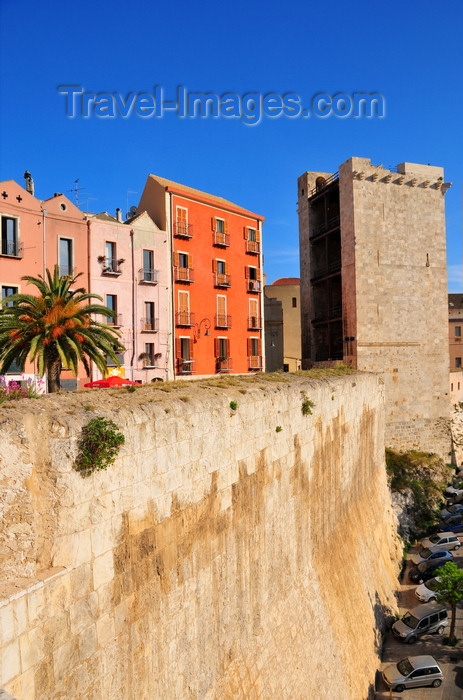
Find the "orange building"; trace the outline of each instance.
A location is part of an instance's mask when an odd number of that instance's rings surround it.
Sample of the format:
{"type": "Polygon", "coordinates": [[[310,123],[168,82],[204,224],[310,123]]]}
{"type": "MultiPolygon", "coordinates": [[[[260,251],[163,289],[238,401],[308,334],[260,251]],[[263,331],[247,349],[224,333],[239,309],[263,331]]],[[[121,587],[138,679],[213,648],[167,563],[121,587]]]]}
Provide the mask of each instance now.
{"type": "MultiPolygon", "coordinates": [[[[80,272],[84,273],[79,280],[82,287],[89,288],[88,267],[88,244],[87,227],[84,215],[66,196],[58,193],[48,200],[41,201],[34,196],[31,176],[26,179],[26,190],[13,180],[0,182],[0,212],[2,237],[0,256],[0,282],[2,299],[17,292],[35,294],[37,290],[20,278],[24,276],[44,276],[46,268],[52,270],[58,263],[61,275],[74,275],[80,272]]],[[[80,366],[78,380],[74,378],[70,370],[63,370],[61,381],[63,388],[74,388],[87,380],[83,366],[80,366]]],[[[21,378],[18,366],[11,366],[8,376],[9,380],[21,378]]],[[[26,366],[24,375],[26,379],[36,377],[33,366],[26,366]]]]}
{"type": "Polygon", "coordinates": [[[262,371],[264,367],[262,335],[262,230],[263,218],[224,199],[153,175],[149,175],[139,205],[139,211],[146,210],[160,229],[167,231],[172,263],[172,319],[174,343],[173,354],[175,375],[211,375],[217,373],[242,373],[262,371]]]}

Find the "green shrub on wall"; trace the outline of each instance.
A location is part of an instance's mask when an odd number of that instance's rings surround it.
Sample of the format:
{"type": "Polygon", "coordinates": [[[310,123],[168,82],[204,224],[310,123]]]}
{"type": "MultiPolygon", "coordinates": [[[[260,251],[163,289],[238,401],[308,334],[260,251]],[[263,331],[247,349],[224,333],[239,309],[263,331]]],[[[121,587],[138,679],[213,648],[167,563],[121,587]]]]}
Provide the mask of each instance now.
{"type": "Polygon", "coordinates": [[[83,477],[87,477],[97,470],[105,469],[115,461],[121,445],[125,442],[125,437],[119,430],[117,425],[111,420],[97,417],[83,427],[79,443],[79,452],[75,464],[76,470],[80,472],[83,477]]]}

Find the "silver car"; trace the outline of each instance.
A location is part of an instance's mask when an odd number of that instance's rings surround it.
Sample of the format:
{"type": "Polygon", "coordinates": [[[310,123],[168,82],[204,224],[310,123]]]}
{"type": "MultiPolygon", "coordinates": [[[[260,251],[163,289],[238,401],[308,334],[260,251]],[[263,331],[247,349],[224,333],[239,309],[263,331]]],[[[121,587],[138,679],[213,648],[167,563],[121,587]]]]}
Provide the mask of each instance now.
{"type": "Polygon", "coordinates": [[[440,686],[444,678],[443,674],[437,662],[432,656],[426,655],[420,655],[422,656],[408,657],[395,664],[389,666],[383,670],[382,675],[384,681],[393,691],[400,692],[407,688],[413,688],[423,686],[431,686],[436,688],[440,686]]]}
{"type": "Polygon", "coordinates": [[[461,547],[461,542],[458,536],[450,531],[448,532],[440,532],[433,535],[420,541],[421,548],[432,551],[441,550],[457,550],[461,547]]]}

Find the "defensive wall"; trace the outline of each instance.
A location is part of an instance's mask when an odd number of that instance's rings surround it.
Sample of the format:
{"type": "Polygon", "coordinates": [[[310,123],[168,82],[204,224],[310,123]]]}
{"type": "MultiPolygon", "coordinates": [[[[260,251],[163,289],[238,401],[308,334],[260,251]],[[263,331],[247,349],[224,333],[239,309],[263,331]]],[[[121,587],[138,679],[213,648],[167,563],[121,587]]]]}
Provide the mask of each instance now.
{"type": "Polygon", "coordinates": [[[316,698],[356,700],[371,697],[385,613],[396,608],[394,594],[400,551],[384,469],[384,384],[373,374],[353,373],[321,379],[282,376],[279,381],[198,382],[141,388],[132,393],[122,389],[53,396],[2,406],[0,417],[0,572],[0,687],[21,700],[126,700],[316,698]],[[114,465],[85,479],[73,469],[81,427],[98,414],[113,419],[127,438],[114,465]],[[302,402],[308,398],[313,404],[312,413],[302,414],[302,402]]]}

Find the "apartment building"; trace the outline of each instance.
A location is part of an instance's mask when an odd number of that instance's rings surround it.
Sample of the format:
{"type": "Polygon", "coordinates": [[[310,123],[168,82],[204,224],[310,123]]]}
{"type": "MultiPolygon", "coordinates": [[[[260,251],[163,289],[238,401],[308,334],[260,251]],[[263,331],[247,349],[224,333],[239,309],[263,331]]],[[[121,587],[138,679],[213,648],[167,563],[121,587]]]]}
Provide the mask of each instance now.
{"type": "Polygon", "coordinates": [[[300,278],[279,278],[271,284],[264,287],[265,326],[267,365],[267,371],[282,369],[292,372],[301,369],[301,343],[300,278]],[[275,317],[274,300],[280,303],[281,309],[281,325],[282,339],[279,338],[278,325],[275,317]]]}
{"type": "MultiPolygon", "coordinates": [[[[35,197],[32,179],[26,172],[26,189],[12,180],[0,182],[0,211],[2,236],[0,258],[0,282],[2,299],[16,293],[36,293],[35,287],[30,287],[21,277],[44,275],[47,268],[51,270],[58,263],[61,275],[73,275],[84,273],[79,281],[83,287],[88,288],[88,242],[87,227],[84,215],[65,195],[57,193],[51,198],[41,201],[35,197]]],[[[63,388],[71,389],[82,385],[87,379],[83,366],[81,365],[76,379],[70,370],[63,370],[61,380],[63,388]]],[[[8,380],[19,380],[21,376],[19,367],[11,365],[8,375],[8,380]]],[[[35,368],[31,365],[26,365],[24,378],[31,378],[36,376],[35,368]]]]}
{"type": "Polygon", "coordinates": [[[171,255],[173,347],[174,371],[176,376],[209,376],[214,374],[259,372],[264,370],[262,284],[262,230],[263,218],[224,199],[154,175],[149,175],[138,208],[147,211],[160,229],[167,231],[171,255]]]}
{"type": "Polygon", "coordinates": [[[304,367],[341,361],[361,370],[380,372],[384,379],[386,398],[386,438],[389,445],[402,449],[420,448],[447,455],[449,450],[448,419],[449,414],[447,284],[444,195],[451,183],[444,182],[443,168],[405,162],[393,168],[373,165],[367,158],[349,158],[336,173],[313,171],[304,173],[298,180],[298,203],[301,269],[302,362],[304,367]]]}
{"type": "Polygon", "coordinates": [[[462,361],[463,355],[463,343],[462,339],[463,319],[463,294],[452,293],[448,295],[449,342],[450,376],[450,394],[452,403],[463,402],[463,365],[462,361]]]}
{"type": "MultiPolygon", "coordinates": [[[[108,359],[108,374],[117,373],[136,381],[146,382],[172,379],[169,339],[170,325],[170,272],[166,240],[166,232],[159,229],[147,213],[143,212],[124,222],[106,213],[87,215],[90,251],[89,260],[89,289],[103,298],[103,303],[115,313],[114,319],[101,319],[115,327],[121,334],[121,341],[126,350],[119,355],[120,368],[115,367],[108,359]]],[[[100,378],[98,371],[94,367],[92,379],[100,378]]]]}

